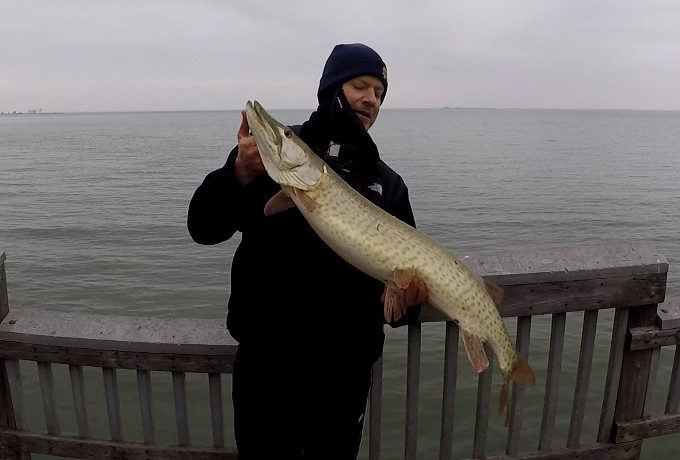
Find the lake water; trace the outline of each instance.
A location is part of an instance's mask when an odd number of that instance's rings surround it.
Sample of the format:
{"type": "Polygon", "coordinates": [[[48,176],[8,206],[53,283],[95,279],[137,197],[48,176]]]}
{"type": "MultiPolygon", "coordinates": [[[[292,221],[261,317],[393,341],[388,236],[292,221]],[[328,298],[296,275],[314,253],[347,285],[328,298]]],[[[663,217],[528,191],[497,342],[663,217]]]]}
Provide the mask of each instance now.
{"type": "MultiPolygon", "coordinates": [[[[234,143],[240,116],[237,111],[213,112],[121,113],[0,116],[0,252],[6,252],[10,304],[13,309],[36,308],[117,315],[218,318],[226,316],[230,260],[239,238],[210,248],[194,244],[186,232],[186,210],[193,192],[208,172],[221,166],[234,143]]],[[[670,264],[668,293],[676,296],[680,290],[680,151],[680,112],[459,109],[385,109],[371,132],[385,161],[403,176],[409,188],[418,227],[456,253],[608,243],[615,240],[649,240],[665,254],[670,264]]],[[[385,359],[383,458],[403,458],[406,329],[388,331],[385,359]]],[[[440,418],[443,326],[423,325],[423,346],[419,452],[423,458],[436,458],[440,418]]],[[[540,384],[528,390],[522,450],[534,449],[537,445],[550,326],[549,318],[535,318],[532,330],[531,356],[540,384]]],[[[594,442],[598,424],[612,315],[601,313],[589,411],[582,442],[594,442]]],[[[475,377],[463,359],[458,382],[459,398],[455,451],[458,458],[471,454],[475,377]]],[[[554,449],[565,445],[576,364],[565,358],[554,449]]],[[[642,458],[680,457],[678,435],[646,441],[642,458]]],[[[121,373],[122,407],[131,414],[137,411],[134,376],[121,373]]],[[[580,316],[568,316],[565,356],[577,354],[580,341],[580,316]]],[[[489,454],[503,453],[503,417],[491,418],[489,432],[489,454]]],[[[656,393],[666,395],[673,348],[663,350],[656,393]]],[[[201,408],[189,409],[198,430],[192,437],[209,443],[209,428],[201,408]]],[[[272,111],[281,122],[293,124],[305,120],[309,110],[272,111]]],[[[27,396],[32,421],[44,426],[37,393],[27,396]]],[[[57,385],[69,395],[67,371],[56,369],[57,385]]],[[[106,416],[93,419],[94,432],[107,433],[106,416]]],[[[171,395],[168,382],[161,382],[156,401],[171,395]]],[[[172,440],[172,422],[158,434],[172,440]]],[[[160,416],[173,417],[172,407],[158,409],[160,416]]],[[[76,426],[66,413],[62,429],[76,426]]],[[[189,378],[190,389],[205,385],[189,378]]],[[[87,391],[95,397],[102,389],[95,386],[87,391]]],[[[36,378],[32,369],[25,369],[26,379],[36,378]]],[[[128,438],[142,438],[134,428],[128,438]]],[[[662,411],[663,400],[654,405],[662,411]]]]}

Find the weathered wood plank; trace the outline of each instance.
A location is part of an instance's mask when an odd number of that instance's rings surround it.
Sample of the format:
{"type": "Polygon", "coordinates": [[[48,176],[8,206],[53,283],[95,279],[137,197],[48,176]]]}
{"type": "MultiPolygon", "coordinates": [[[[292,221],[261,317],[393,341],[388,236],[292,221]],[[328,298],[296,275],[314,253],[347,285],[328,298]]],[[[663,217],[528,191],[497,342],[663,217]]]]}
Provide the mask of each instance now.
{"type": "Polygon", "coordinates": [[[630,351],[642,350],[667,346],[671,346],[680,343],[680,328],[672,329],[662,329],[657,324],[630,328],[628,335],[630,342],[630,351]]]}
{"type": "Polygon", "coordinates": [[[662,329],[675,329],[680,328],[680,297],[674,297],[672,298],[666,298],[665,302],[659,305],[657,312],[657,319],[656,324],[662,329]]]}
{"type": "Polygon", "coordinates": [[[23,393],[23,386],[19,361],[15,360],[5,360],[5,366],[14,414],[15,422],[16,427],[21,430],[29,430],[29,425],[28,418],[25,409],[23,393]]]}
{"type": "Polygon", "coordinates": [[[492,253],[464,254],[460,257],[470,268],[481,276],[496,277],[488,280],[496,284],[502,279],[505,285],[579,280],[606,277],[611,278],[625,276],[656,273],[668,273],[668,264],[661,252],[648,242],[622,242],[605,245],[589,246],[574,246],[562,248],[533,249],[517,251],[496,251],[492,253]]]}
{"type": "Polygon", "coordinates": [[[75,366],[71,365],[69,368],[70,379],[75,412],[79,436],[83,438],[87,438],[91,437],[90,429],[87,415],[85,397],[85,388],[83,370],[82,366],[75,366]]]}
{"type": "Polygon", "coordinates": [[[589,445],[574,449],[566,448],[545,452],[526,453],[508,458],[507,456],[496,456],[486,457],[485,460],[572,460],[576,459],[581,460],[600,460],[604,459],[613,460],[633,460],[637,459],[642,445],[642,441],[634,441],[634,442],[618,444],[606,443],[601,443],[589,445]]]}
{"type": "Polygon", "coordinates": [[[155,437],[153,417],[153,401],[151,389],[151,378],[150,371],[144,370],[137,370],[137,382],[141,416],[143,437],[145,444],[155,444],[155,437]]]}
{"type": "Polygon", "coordinates": [[[627,421],[615,421],[614,438],[615,443],[623,443],[676,433],[680,433],[680,414],[665,414],[649,418],[638,419],[627,421]]]}
{"type": "Polygon", "coordinates": [[[65,347],[105,350],[115,350],[126,352],[183,355],[234,355],[237,343],[228,333],[223,319],[157,318],[151,318],[101,315],[34,310],[11,311],[8,320],[0,323],[0,341],[9,341],[65,347]]]}
{"type": "Polygon", "coordinates": [[[224,424],[222,404],[221,374],[215,373],[208,374],[211,417],[211,422],[214,447],[224,447],[224,424]]]}
{"type": "Polygon", "coordinates": [[[421,339],[421,324],[408,325],[407,375],[406,404],[406,421],[405,444],[405,460],[416,460],[417,454],[417,436],[418,414],[420,369],[421,339]]]}
{"type": "Polygon", "coordinates": [[[541,451],[551,450],[553,433],[556,420],[557,410],[557,402],[560,382],[564,342],[566,319],[566,313],[559,313],[553,315],[552,319],[548,367],[541,425],[538,449],[541,451]]]}
{"type": "MultiPolygon", "coordinates": [[[[647,385],[650,375],[652,356],[652,350],[640,350],[636,351],[624,351],[617,402],[614,421],[625,421],[642,417],[648,390],[647,385]]],[[[631,308],[628,324],[628,328],[652,325],[656,318],[656,306],[631,308]]]]}
{"type": "Polygon", "coordinates": [[[6,258],[4,252],[0,254],[0,324],[7,315],[8,315],[9,311],[9,306],[7,286],[7,279],[5,267],[4,263],[6,258]]]}
{"type": "Polygon", "coordinates": [[[126,351],[75,348],[64,346],[34,344],[23,342],[4,342],[0,339],[0,358],[48,362],[62,364],[125,369],[162,371],[170,372],[232,373],[235,349],[228,351],[233,354],[222,355],[218,354],[197,355],[177,354],[163,354],[126,351]]]}
{"type": "Polygon", "coordinates": [[[23,432],[16,430],[8,430],[0,433],[0,445],[5,445],[12,450],[25,450],[40,454],[80,459],[117,460],[184,460],[188,459],[197,460],[237,460],[238,456],[233,448],[191,447],[148,445],[139,443],[123,442],[77,438],[64,436],[60,437],[23,432]]]}
{"type": "Polygon", "coordinates": [[[12,405],[10,390],[7,376],[5,360],[0,358],[0,428],[4,428],[7,427],[12,428],[16,427],[12,405]]]}
{"type": "Polygon", "coordinates": [[[484,346],[489,362],[489,366],[478,375],[478,385],[475,424],[473,442],[473,457],[478,458],[484,458],[488,431],[490,399],[494,355],[489,345],[485,344],[484,346]]]}
{"type": "Polygon", "coordinates": [[[172,375],[173,390],[175,409],[178,442],[179,446],[188,446],[191,444],[189,434],[187,408],[186,397],[186,383],[185,374],[180,372],[173,372],[172,375]]]}
{"type": "Polygon", "coordinates": [[[579,360],[569,430],[567,440],[567,447],[572,448],[577,448],[580,444],[580,439],[583,425],[594,352],[594,346],[597,328],[598,310],[589,310],[584,313],[579,360]]]}
{"type": "Polygon", "coordinates": [[[124,441],[119,394],[116,369],[110,368],[102,368],[106,403],[110,434],[112,441],[124,441]]]}
{"type": "Polygon", "coordinates": [[[656,379],[658,372],[661,348],[656,348],[651,350],[651,357],[647,379],[646,388],[646,394],[644,399],[642,417],[647,417],[650,415],[654,397],[656,383],[656,379]]]}
{"type": "Polygon", "coordinates": [[[439,456],[439,460],[452,460],[452,455],[455,407],[455,400],[457,381],[457,375],[459,330],[457,325],[453,321],[446,322],[443,386],[442,417],[439,456]]]}
{"type": "MultiPolygon", "coordinates": [[[[500,312],[503,317],[527,316],[610,308],[618,308],[656,304],[663,301],[665,297],[667,274],[651,274],[644,276],[636,276],[617,278],[596,278],[584,280],[537,283],[517,285],[504,285],[502,279],[496,283],[504,289],[504,304],[500,312]]],[[[419,322],[443,321],[447,319],[443,313],[426,303],[422,309],[419,322]]],[[[495,278],[485,277],[486,282],[495,278]]]]}
{"type": "Polygon", "coordinates": [[[43,407],[48,434],[59,436],[61,434],[58,414],[56,404],[56,400],[52,367],[50,363],[38,362],[37,364],[43,407]]]}
{"type": "Polygon", "coordinates": [[[665,409],[665,414],[674,414],[678,412],[680,401],[680,347],[676,345],[674,356],[674,360],[670,378],[669,387],[665,409]]]}
{"type": "MultiPolygon", "coordinates": [[[[9,428],[16,428],[16,425],[12,403],[10,390],[6,368],[6,364],[5,360],[0,358],[0,429],[9,428]]],[[[3,251],[0,255],[0,323],[9,312],[9,307],[5,267],[4,263],[6,259],[5,253],[3,251]]],[[[5,458],[15,460],[22,458],[20,452],[11,452],[0,446],[0,458],[5,458]]]]}
{"type": "Polygon", "coordinates": [[[369,416],[369,460],[379,460],[380,456],[381,435],[382,425],[382,403],[383,359],[381,355],[379,360],[372,366],[372,382],[370,391],[369,416]]]}
{"type": "Polygon", "coordinates": [[[629,308],[621,308],[616,310],[613,323],[612,335],[606,380],[604,390],[604,394],[597,439],[598,443],[608,442],[611,436],[620,379],[626,334],[628,327],[629,308]]]}
{"type": "MultiPolygon", "coordinates": [[[[523,405],[525,385],[518,385],[513,382],[512,389],[510,418],[508,429],[508,437],[506,447],[506,453],[510,455],[514,455],[518,453],[523,419],[523,405]]],[[[528,362],[530,341],[531,325],[531,316],[518,317],[517,330],[516,347],[521,356],[528,362]]]]}

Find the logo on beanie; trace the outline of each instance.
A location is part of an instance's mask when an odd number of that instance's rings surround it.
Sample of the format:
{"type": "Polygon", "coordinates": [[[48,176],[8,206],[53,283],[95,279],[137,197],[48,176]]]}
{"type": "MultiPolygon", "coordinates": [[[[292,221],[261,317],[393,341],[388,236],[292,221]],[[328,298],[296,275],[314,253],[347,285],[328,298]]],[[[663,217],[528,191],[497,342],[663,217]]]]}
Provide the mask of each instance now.
{"type": "Polygon", "coordinates": [[[383,66],[382,71],[382,77],[384,81],[387,81],[387,70],[385,66],[383,66]]]}

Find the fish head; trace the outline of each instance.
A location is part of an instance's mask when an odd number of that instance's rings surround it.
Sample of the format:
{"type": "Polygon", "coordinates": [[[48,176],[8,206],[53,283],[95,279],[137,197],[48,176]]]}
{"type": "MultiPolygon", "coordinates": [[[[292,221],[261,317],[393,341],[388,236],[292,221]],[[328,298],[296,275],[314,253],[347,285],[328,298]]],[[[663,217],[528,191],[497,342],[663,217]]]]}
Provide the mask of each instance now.
{"type": "Polygon", "coordinates": [[[248,101],[246,105],[246,115],[249,127],[255,140],[263,164],[268,174],[275,182],[304,190],[308,190],[317,184],[323,173],[320,158],[293,132],[291,128],[280,123],[267,113],[263,107],[256,101],[252,102],[248,101]]]}

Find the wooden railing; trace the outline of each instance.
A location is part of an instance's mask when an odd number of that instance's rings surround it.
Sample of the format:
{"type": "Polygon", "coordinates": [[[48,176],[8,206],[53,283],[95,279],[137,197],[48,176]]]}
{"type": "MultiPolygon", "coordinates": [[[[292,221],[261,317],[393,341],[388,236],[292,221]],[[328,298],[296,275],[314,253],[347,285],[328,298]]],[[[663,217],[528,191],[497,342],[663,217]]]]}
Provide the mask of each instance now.
{"type": "MultiPolygon", "coordinates": [[[[505,289],[504,317],[515,318],[517,347],[535,369],[543,366],[545,376],[532,391],[531,403],[542,392],[542,416],[535,449],[520,453],[526,387],[512,386],[511,409],[504,454],[489,457],[487,451],[494,363],[478,376],[473,442],[468,457],[501,459],[638,458],[644,438],[680,432],[680,347],[676,348],[663,414],[653,415],[652,411],[661,347],[676,345],[680,340],[680,303],[665,300],[668,265],[664,257],[648,243],[621,243],[604,246],[497,253],[462,257],[475,272],[505,289]],[[556,446],[554,433],[557,418],[567,317],[582,321],[581,343],[566,445],[556,446]],[[588,401],[599,312],[605,309],[613,310],[608,365],[601,401],[588,401]],[[532,318],[551,315],[551,328],[547,364],[529,356],[532,318]],[[601,406],[596,442],[581,443],[587,404],[601,406]]],[[[234,449],[226,446],[223,407],[222,376],[230,373],[237,344],[229,337],[222,320],[205,320],[122,317],[30,310],[9,310],[3,253],[0,260],[0,458],[25,459],[36,453],[73,458],[115,459],[213,459],[238,458],[234,449]],[[212,446],[192,444],[187,410],[186,373],[206,374],[212,433],[212,446]],[[117,370],[135,369],[143,440],[125,439],[117,370]],[[91,433],[85,386],[93,367],[100,370],[109,432],[104,438],[91,433]],[[77,432],[62,433],[52,365],[67,365],[77,432]],[[39,431],[28,421],[34,416],[26,411],[20,361],[25,366],[36,366],[46,430],[39,431]],[[160,404],[174,404],[174,421],[154,419],[151,372],[171,374],[173,398],[160,404]],[[158,442],[155,432],[169,423],[174,424],[177,442],[170,445],[158,442]]],[[[439,459],[453,459],[455,407],[457,402],[458,328],[447,321],[444,344],[443,385],[439,459]]],[[[404,459],[415,459],[418,452],[419,395],[422,324],[416,324],[408,329],[404,459]]],[[[383,370],[382,359],[374,366],[374,382],[369,403],[368,454],[371,460],[381,458],[383,370]]],[[[425,305],[420,322],[446,321],[441,313],[425,305]]]]}

